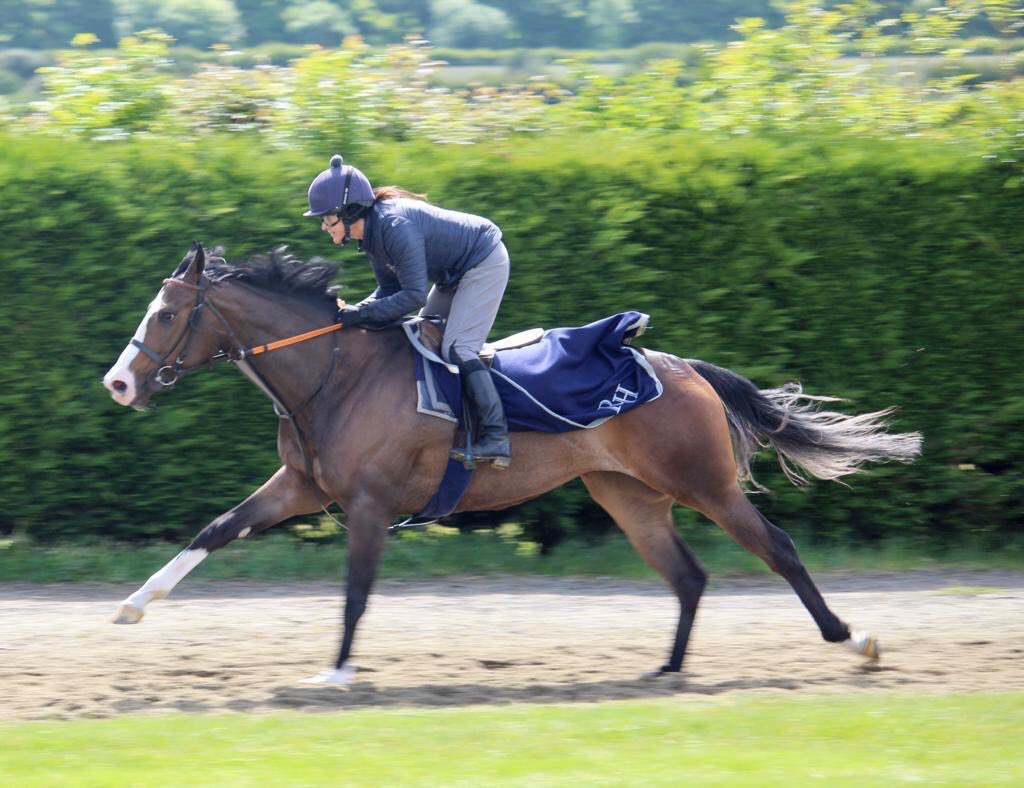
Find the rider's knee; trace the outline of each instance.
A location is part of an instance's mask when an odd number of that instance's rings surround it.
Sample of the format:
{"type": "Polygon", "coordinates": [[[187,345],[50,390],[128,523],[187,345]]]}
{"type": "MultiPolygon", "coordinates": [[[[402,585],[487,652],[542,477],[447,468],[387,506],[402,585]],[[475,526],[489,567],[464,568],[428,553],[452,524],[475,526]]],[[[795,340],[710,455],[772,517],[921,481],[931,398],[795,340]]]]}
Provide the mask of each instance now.
{"type": "Polygon", "coordinates": [[[479,369],[486,369],[479,357],[479,349],[474,348],[470,345],[456,342],[451,344],[443,343],[443,354],[446,360],[469,372],[479,369]]]}

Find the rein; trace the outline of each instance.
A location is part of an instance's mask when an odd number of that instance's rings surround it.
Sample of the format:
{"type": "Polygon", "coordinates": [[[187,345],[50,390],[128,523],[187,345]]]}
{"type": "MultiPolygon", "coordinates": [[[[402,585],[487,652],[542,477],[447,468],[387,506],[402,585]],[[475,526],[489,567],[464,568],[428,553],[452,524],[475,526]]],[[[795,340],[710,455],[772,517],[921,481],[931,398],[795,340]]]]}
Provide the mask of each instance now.
{"type": "MultiPolygon", "coordinates": [[[[188,320],[187,329],[193,329],[198,321],[199,310],[204,306],[211,310],[220,321],[230,336],[236,349],[234,356],[226,351],[220,351],[207,362],[188,368],[184,367],[182,362],[188,348],[188,340],[172,366],[166,365],[160,368],[156,377],[158,383],[167,386],[173,385],[181,375],[200,369],[206,368],[219,361],[236,361],[246,359],[332,333],[343,329],[345,325],[338,323],[316,329],[296,335],[249,348],[243,347],[237,336],[225,319],[212,303],[207,302],[205,297],[209,279],[202,279],[200,285],[194,285],[177,279],[169,278],[162,281],[164,285],[172,285],[194,291],[198,294],[188,320]],[[174,373],[174,377],[165,382],[163,373],[165,369],[174,373]]],[[[184,333],[175,344],[172,349],[162,356],[139,340],[133,339],[131,343],[159,364],[163,364],[185,337],[184,333]]]]}
{"type": "Polygon", "coordinates": [[[343,324],[334,324],[329,326],[317,329],[304,333],[255,347],[250,349],[243,349],[241,352],[246,358],[292,345],[337,331],[343,328],[343,324]]]}
{"type": "Polygon", "coordinates": [[[210,368],[223,360],[245,365],[247,371],[252,374],[257,384],[272,401],[275,414],[291,424],[302,453],[307,477],[313,480],[313,462],[306,448],[306,440],[294,417],[309,405],[323,389],[334,374],[340,349],[335,338],[335,342],[330,364],[319,386],[298,406],[289,410],[268,380],[250,363],[253,357],[335,332],[344,328],[344,324],[336,324],[249,348],[245,348],[221,312],[206,297],[209,280],[202,277],[198,286],[178,279],[168,278],[162,284],[180,287],[196,292],[196,300],[188,319],[185,330],[167,353],[162,355],[134,337],[131,343],[159,365],[153,376],[157,383],[165,387],[173,386],[181,377],[201,369],[210,368]],[[210,310],[219,320],[231,339],[232,351],[220,350],[205,362],[186,368],[183,362],[200,316],[204,307],[210,310]],[[173,364],[165,363],[180,345],[182,347],[173,364]]]}

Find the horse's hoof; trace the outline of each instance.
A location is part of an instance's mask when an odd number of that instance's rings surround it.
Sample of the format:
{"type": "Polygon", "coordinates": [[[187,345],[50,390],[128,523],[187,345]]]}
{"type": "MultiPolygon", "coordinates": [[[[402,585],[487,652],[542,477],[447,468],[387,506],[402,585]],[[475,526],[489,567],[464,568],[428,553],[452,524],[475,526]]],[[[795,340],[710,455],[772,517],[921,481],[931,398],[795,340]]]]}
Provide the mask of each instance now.
{"type": "Polygon", "coordinates": [[[137,624],[143,617],[145,611],[126,602],[121,604],[115,616],[111,621],[115,624],[137,624]]]}
{"type": "Polygon", "coordinates": [[[640,676],[641,680],[650,680],[657,679],[663,676],[681,673],[679,669],[673,669],[669,664],[665,664],[657,669],[643,674],[640,676]]]}
{"type": "Polygon", "coordinates": [[[355,667],[350,665],[346,665],[339,669],[325,670],[315,676],[300,680],[301,684],[317,686],[346,686],[352,682],[355,674],[355,667]]]}
{"type": "Polygon", "coordinates": [[[878,640],[865,631],[855,630],[851,630],[849,639],[843,641],[843,645],[872,662],[876,662],[880,659],[881,649],[878,640]]]}

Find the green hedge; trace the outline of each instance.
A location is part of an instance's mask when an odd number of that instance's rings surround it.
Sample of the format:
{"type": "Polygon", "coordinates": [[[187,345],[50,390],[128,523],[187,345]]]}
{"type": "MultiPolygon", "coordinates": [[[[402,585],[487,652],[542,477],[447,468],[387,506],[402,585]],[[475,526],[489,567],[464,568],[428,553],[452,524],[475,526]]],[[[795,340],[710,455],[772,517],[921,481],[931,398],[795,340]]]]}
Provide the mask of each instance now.
{"type": "MultiPolygon", "coordinates": [[[[925,432],[925,456],[913,466],[881,467],[842,486],[820,482],[805,490],[788,487],[767,456],[754,470],[775,492],[757,502],[782,528],[823,539],[873,539],[889,534],[951,540],[978,533],[998,544],[1024,519],[1024,377],[1018,355],[1024,273],[1024,188],[999,162],[965,159],[957,150],[916,142],[783,145],[747,140],[713,147],[691,137],[616,136],[459,148],[406,145],[364,151],[359,162],[375,182],[398,182],[450,207],[487,213],[503,227],[514,270],[496,333],[527,327],[580,324],[629,307],[652,314],[648,346],[734,368],[764,387],[799,378],[810,392],[846,396],[855,412],[900,404],[899,428],[925,432]]],[[[301,218],[306,187],[331,152],[267,154],[241,137],[171,145],[140,141],[105,146],[36,137],[1,140],[0,197],[3,352],[0,356],[0,527],[48,540],[76,535],[185,538],[255,488],[276,468],[274,416],[262,395],[229,368],[197,375],[161,397],[156,413],[136,413],[113,404],[99,380],[123,348],[160,283],[196,237],[240,257],[287,241],[300,256],[334,254],[314,224],[301,218]]],[[[549,544],[571,529],[589,530],[607,526],[577,486],[524,507],[516,516],[549,544]]],[[[372,286],[368,268],[356,251],[346,250],[346,280],[359,297],[372,286]]]]}

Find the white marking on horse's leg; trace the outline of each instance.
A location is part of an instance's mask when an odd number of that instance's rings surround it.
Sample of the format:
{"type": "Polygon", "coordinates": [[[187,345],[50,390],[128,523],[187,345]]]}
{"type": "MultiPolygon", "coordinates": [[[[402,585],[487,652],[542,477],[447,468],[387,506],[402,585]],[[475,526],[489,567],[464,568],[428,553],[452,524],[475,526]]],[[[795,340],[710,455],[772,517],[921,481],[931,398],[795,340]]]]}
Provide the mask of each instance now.
{"type": "Polygon", "coordinates": [[[247,537],[251,533],[252,529],[251,527],[246,527],[240,531],[238,535],[238,539],[243,539],[247,537]]]}
{"type": "Polygon", "coordinates": [[[858,654],[872,661],[879,661],[881,650],[879,642],[867,632],[862,630],[851,630],[849,639],[842,641],[843,645],[858,654]]]}
{"type": "Polygon", "coordinates": [[[315,676],[300,680],[302,684],[322,686],[347,686],[353,679],[356,671],[355,667],[347,662],[342,668],[325,670],[315,676]]]}
{"type": "Polygon", "coordinates": [[[209,554],[205,549],[186,549],[177,555],[160,570],[149,578],[141,588],[123,601],[113,623],[126,624],[137,623],[144,615],[145,607],[149,602],[166,597],[185,576],[209,554]]]}

